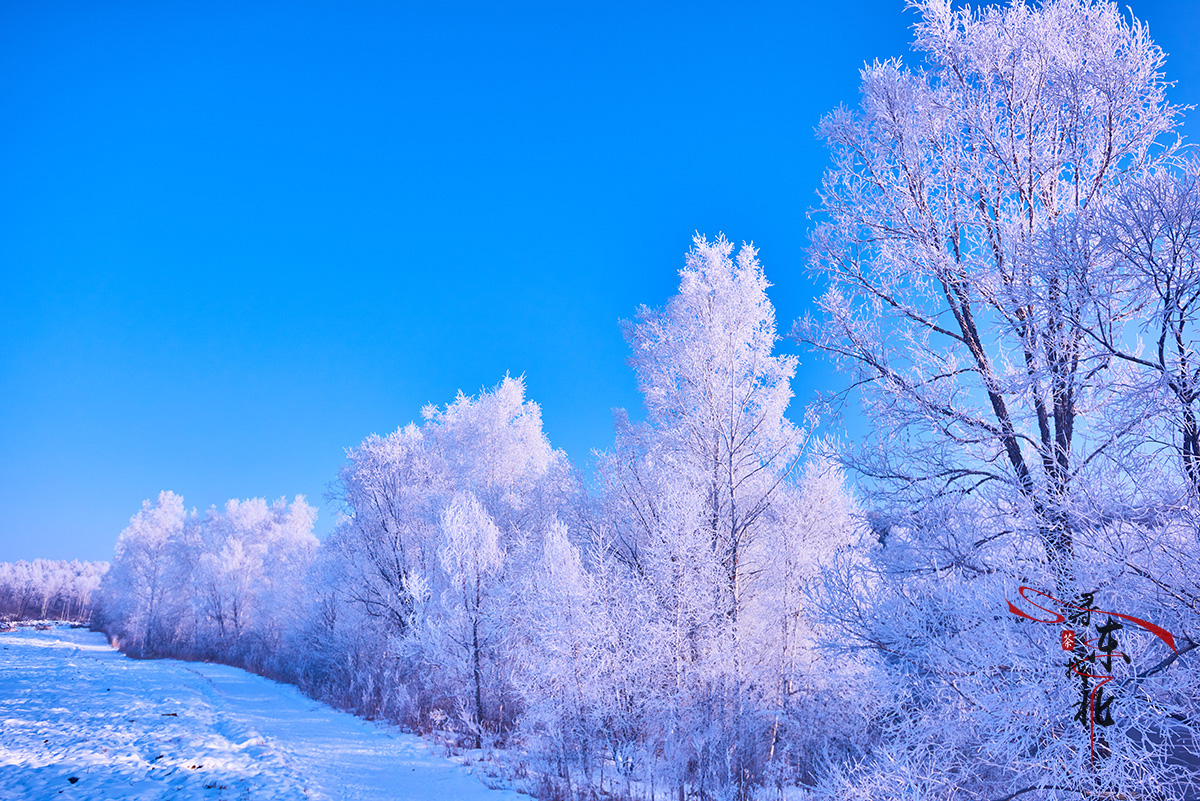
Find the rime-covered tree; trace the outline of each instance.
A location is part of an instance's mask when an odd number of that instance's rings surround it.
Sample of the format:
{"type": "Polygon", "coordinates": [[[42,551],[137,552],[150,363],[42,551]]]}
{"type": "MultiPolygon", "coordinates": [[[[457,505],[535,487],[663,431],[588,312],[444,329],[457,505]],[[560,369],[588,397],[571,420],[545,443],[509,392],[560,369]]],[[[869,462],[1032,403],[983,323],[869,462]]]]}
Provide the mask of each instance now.
{"type": "MultiPolygon", "coordinates": [[[[812,244],[813,268],[829,284],[817,314],[795,330],[845,368],[871,425],[869,439],[844,453],[876,509],[872,533],[825,576],[823,613],[842,633],[833,644],[848,658],[875,660],[863,706],[877,710],[876,752],[830,789],[837,797],[890,797],[906,783],[923,797],[1013,796],[1054,784],[1065,791],[1183,792],[1189,771],[1170,753],[1180,742],[1171,715],[1190,715],[1187,673],[1169,672],[1123,700],[1127,724],[1106,743],[1111,756],[1096,768],[1087,765],[1087,736],[1071,725],[1066,685],[1048,678],[1057,660],[1006,611],[1003,599],[1022,583],[1043,586],[1067,597],[1097,587],[1130,609],[1187,631],[1190,612],[1144,583],[1131,582],[1128,564],[1153,552],[1136,531],[1163,525],[1151,433],[1161,429],[1163,404],[1147,402],[1150,384],[1177,378],[1189,346],[1137,363],[1135,338],[1143,324],[1170,340],[1183,294],[1156,295],[1139,249],[1139,219],[1148,184],[1175,170],[1177,110],[1167,100],[1162,55],[1142,23],[1124,16],[1114,3],[1083,0],[957,8],[947,0],[919,0],[914,31],[919,70],[890,59],[863,69],[861,105],[832,112],[820,125],[834,161],[823,182],[812,244]]],[[[1167,265],[1159,280],[1189,269],[1186,255],[1167,265]]]]}
{"type": "Polygon", "coordinates": [[[503,643],[492,635],[508,598],[503,588],[515,581],[524,567],[521,563],[473,564],[467,538],[494,532],[498,553],[534,537],[568,507],[578,486],[564,455],[552,448],[542,430],[539,406],[525,399],[524,379],[507,377],[495,387],[474,397],[460,394],[444,408],[426,406],[423,425],[410,424],[385,437],[372,436],[350,451],[335,492],[343,513],[320,558],[329,584],[325,620],[338,621],[320,638],[361,655],[353,676],[320,680],[332,684],[362,684],[376,700],[364,705],[375,710],[389,698],[399,698],[390,714],[425,721],[432,710],[458,718],[464,697],[460,679],[479,689],[463,704],[476,742],[483,726],[493,731],[508,727],[517,711],[501,669],[503,643]],[[476,607],[462,576],[478,566],[481,594],[476,607]],[[485,638],[478,647],[457,628],[465,620],[485,638]],[[371,631],[371,644],[349,635],[358,619],[371,631]],[[462,520],[491,521],[480,529],[462,520]],[[457,652],[450,641],[457,638],[466,651],[457,652]]]}
{"type": "Polygon", "coordinates": [[[1099,297],[1092,315],[1077,321],[1085,335],[1115,360],[1130,369],[1128,392],[1131,416],[1150,416],[1160,425],[1148,429],[1148,453],[1161,464],[1163,455],[1169,455],[1186,494],[1200,499],[1200,364],[1196,351],[1196,327],[1200,319],[1200,162],[1190,160],[1178,165],[1168,162],[1128,183],[1095,220],[1093,235],[1098,245],[1112,252],[1113,264],[1110,278],[1093,289],[1099,297]]]}
{"type": "Polygon", "coordinates": [[[603,724],[599,709],[607,677],[598,676],[607,642],[602,633],[606,609],[598,602],[593,577],[584,566],[581,554],[568,535],[567,527],[557,520],[544,531],[539,550],[528,555],[536,560],[515,590],[523,600],[512,617],[516,636],[523,639],[513,661],[514,682],[523,700],[524,712],[521,723],[530,747],[545,754],[553,770],[570,785],[572,769],[590,777],[598,756],[603,755],[603,724]]]}
{"type": "Polygon", "coordinates": [[[678,292],[661,311],[643,308],[635,321],[624,328],[647,412],[646,424],[632,426],[619,417],[617,453],[605,462],[606,477],[617,501],[625,506],[632,529],[621,534],[620,551],[637,570],[646,569],[647,551],[664,543],[670,548],[687,540],[700,547],[720,577],[712,589],[731,644],[737,642],[739,618],[756,567],[745,562],[754,540],[770,521],[769,508],[794,467],[804,436],[784,414],[791,399],[796,359],[772,353],[777,340],[773,308],[766,296],[767,282],[753,248],[747,245],[732,259],[733,245],[722,237],[711,243],[698,235],[687,257],[678,292]],[[649,478],[647,471],[655,472],[656,492],[638,492],[649,478]],[[680,496],[677,508],[668,510],[672,495],[680,496]]]}
{"type": "Polygon", "coordinates": [[[426,657],[436,662],[448,677],[451,694],[458,697],[461,710],[466,714],[476,748],[482,747],[482,729],[485,719],[484,694],[495,686],[495,678],[489,683],[484,675],[496,673],[495,658],[502,627],[499,617],[498,583],[503,574],[504,558],[499,528],[472,492],[457,492],[441,514],[441,538],[438,554],[442,574],[438,583],[444,587],[436,604],[429,609],[426,619],[428,643],[426,657]]]}
{"type": "Polygon", "coordinates": [[[878,430],[874,445],[859,452],[856,467],[874,478],[895,503],[918,504],[925,498],[970,493],[994,503],[998,513],[1023,516],[1036,528],[1047,558],[1068,589],[1077,531],[1071,502],[1083,483],[1096,480],[1130,426],[1107,427],[1102,420],[1115,401],[1111,354],[1076,324],[1085,318],[1105,330],[1122,323],[1094,290],[1111,279],[1111,258],[1089,234],[1124,188],[1170,157],[1177,110],[1166,101],[1162,57],[1143,24],[1127,22],[1112,3],[1072,0],[1029,6],[954,10],[946,0],[919,1],[915,48],[925,61],[924,71],[910,72],[898,61],[877,62],[864,69],[860,108],[833,111],[819,127],[834,157],[821,188],[820,220],[812,241],[813,266],[830,284],[819,304],[822,314],[800,326],[797,333],[830,354],[850,373],[878,430]]]}
{"type": "Polygon", "coordinates": [[[732,244],[722,237],[711,242],[697,235],[680,274],[680,289],[661,310],[644,309],[625,329],[647,414],[646,423],[634,424],[619,415],[616,445],[599,463],[604,493],[604,543],[629,570],[628,596],[652,593],[656,607],[644,624],[646,636],[659,647],[655,660],[662,676],[651,694],[664,724],[661,744],[678,786],[743,788],[758,776],[762,721],[756,718],[757,700],[766,686],[777,686],[757,634],[764,622],[747,613],[764,608],[758,602],[778,562],[766,546],[782,521],[775,506],[795,488],[790,480],[805,434],[786,417],[796,359],[773,354],[777,338],[773,308],[766,295],[767,283],[754,249],[746,244],[734,257],[732,244]]]}
{"type": "Polygon", "coordinates": [[[288,641],[302,629],[302,616],[308,605],[305,583],[318,544],[313,529],[317,512],[298,495],[290,505],[282,498],[269,505],[264,499],[230,500],[220,512],[214,507],[202,518],[184,509],[182,496],[163,491],[156,506],[147,501],[118,539],[113,566],[103,578],[100,622],[120,648],[139,655],[213,659],[280,676],[294,675],[285,652],[288,641]]]}
{"type": "Polygon", "coordinates": [[[286,634],[299,626],[298,612],[306,601],[303,585],[318,544],[313,532],[317,512],[299,495],[290,505],[282,497],[270,505],[263,499],[229,500],[222,511],[212,507],[202,521],[195,521],[199,550],[192,576],[198,625],[195,646],[200,652],[258,667],[281,649],[286,634]]]}
{"type": "Polygon", "coordinates": [[[383,620],[404,637],[412,627],[418,591],[417,578],[430,572],[436,558],[432,547],[436,534],[436,509],[447,488],[445,470],[437,454],[430,452],[422,430],[411,424],[383,438],[373,434],[357,447],[349,449],[336,490],[336,498],[343,506],[342,518],[326,546],[336,553],[346,578],[341,591],[367,616],[383,620]]]}
{"type": "Polygon", "coordinates": [[[192,620],[190,563],[196,553],[187,541],[185,529],[188,518],[181,496],[169,491],[159,493],[156,505],[146,500],[118,537],[112,568],[105,576],[102,586],[104,613],[110,633],[123,649],[136,653],[154,654],[167,651],[191,636],[190,627],[192,620]]]}
{"type": "Polygon", "coordinates": [[[6,562],[0,563],[0,618],[11,619],[47,618],[85,622],[91,622],[101,579],[111,566],[106,562],[89,562],[36,559],[31,561],[6,562]]]}

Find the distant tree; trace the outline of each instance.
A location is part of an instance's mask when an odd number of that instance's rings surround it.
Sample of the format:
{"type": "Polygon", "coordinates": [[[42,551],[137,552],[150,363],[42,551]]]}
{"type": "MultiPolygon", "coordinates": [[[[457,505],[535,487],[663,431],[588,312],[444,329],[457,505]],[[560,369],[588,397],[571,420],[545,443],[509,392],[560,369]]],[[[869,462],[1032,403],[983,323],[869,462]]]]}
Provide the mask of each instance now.
{"type": "Polygon", "coordinates": [[[36,559],[31,562],[24,561],[0,563],[0,619],[28,619],[32,617],[85,622],[91,622],[94,611],[97,591],[102,577],[109,568],[108,562],[61,561],[36,559]]]}

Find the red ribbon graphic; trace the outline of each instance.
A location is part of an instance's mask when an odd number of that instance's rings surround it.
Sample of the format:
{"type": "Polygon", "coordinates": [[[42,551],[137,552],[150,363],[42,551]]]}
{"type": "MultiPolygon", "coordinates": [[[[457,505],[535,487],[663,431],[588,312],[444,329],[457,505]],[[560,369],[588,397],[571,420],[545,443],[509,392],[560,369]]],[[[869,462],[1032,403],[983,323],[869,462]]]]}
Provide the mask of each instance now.
{"type": "Polygon", "coordinates": [[[1018,591],[1022,598],[1038,609],[1049,614],[1056,615],[1054,620],[1043,620],[1032,616],[1018,609],[1012,602],[1008,601],[1009,611],[1018,616],[1035,622],[1055,624],[1061,623],[1066,620],[1065,616],[1058,612],[1044,607],[1033,601],[1024,593],[1028,590],[1052,601],[1060,607],[1064,607],[1081,611],[1119,618],[1133,623],[1152,633],[1165,643],[1174,653],[1178,654],[1173,635],[1164,629],[1154,624],[1135,617],[1118,613],[1105,611],[1095,608],[1083,607],[1061,601],[1042,591],[1026,586],[1021,586],[1018,591]]]}
{"type": "MultiPolygon", "coordinates": [[[[1042,591],[1022,585],[1018,591],[1021,597],[1033,606],[1042,611],[1055,616],[1053,620],[1043,620],[1021,611],[1012,602],[1008,601],[1009,611],[1015,615],[1039,623],[1059,624],[1066,620],[1065,616],[1059,612],[1042,606],[1029,598],[1026,594],[1027,590],[1051,601],[1061,607],[1122,619],[1133,623],[1152,633],[1178,654],[1172,634],[1159,626],[1135,617],[1113,612],[1108,612],[1095,608],[1087,608],[1064,602],[1042,591]]],[[[1080,673],[1076,665],[1072,665],[1071,670],[1077,675],[1100,680],[1089,692],[1089,735],[1091,756],[1094,762],[1095,699],[1100,688],[1114,679],[1111,675],[1103,674],[1080,673]]],[[[1109,656],[1125,656],[1118,652],[1109,656]]],[[[1085,641],[1085,645],[1091,645],[1090,641],[1085,641]]]]}

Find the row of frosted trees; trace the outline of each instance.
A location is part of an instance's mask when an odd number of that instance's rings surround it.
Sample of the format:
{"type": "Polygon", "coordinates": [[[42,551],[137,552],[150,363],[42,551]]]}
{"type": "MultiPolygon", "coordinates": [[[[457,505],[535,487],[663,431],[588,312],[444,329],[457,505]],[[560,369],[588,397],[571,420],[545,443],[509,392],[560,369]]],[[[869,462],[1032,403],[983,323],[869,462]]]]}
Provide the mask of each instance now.
{"type": "Polygon", "coordinates": [[[643,309],[625,330],[647,411],[644,423],[618,417],[615,446],[597,457],[595,486],[588,489],[562,452],[552,448],[521,380],[508,377],[489,391],[423,410],[423,420],[350,448],[331,497],[340,512],[335,529],[319,546],[312,535],[313,511],[303,502],[236,501],[200,516],[170,492],[145,505],[121,535],[106,587],[105,626],[118,645],[134,654],[220,659],[281,677],[338,706],[453,736],[465,747],[507,745],[528,756],[542,793],[746,797],[754,786],[812,776],[813,702],[823,673],[802,594],[820,563],[852,538],[856,522],[838,467],[817,457],[801,462],[810,431],[787,418],[795,358],[773,354],[778,335],[763,273],[752,248],[697,238],[682,270],[680,291],[662,310],[643,309]]]}
{"type": "MultiPolygon", "coordinates": [[[[835,448],[811,442],[812,424],[787,417],[795,360],[775,354],[775,317],[753,248],[696,239],[676,294],[662,310],[643,309],[625,330],[647,415],[641,423],[618,416],[614,446],[598,455],[589,487],[547,441],[520,379],[425,412],[424,421],[352,448],[337,483],[338,526],[296,575],[299,601],[259,647],[309,692],[348,708],[528,755],[544,796],[604,792],[652,798],[745,798],[800,784],[822,798],[1188,798],[1200,793],[1200,518],[1200,165],[1177,135],[1182,109],[1168,103],[1163,58],[1144,25],[1108,2],[1077,0],[957,9],[947,0],[916,0],[915,70],[894,59],[865,67],[860,107],[835,110],[819,128],[832,153],[812,231],[811,267],[827,289],[792,332],[844,370],[846,391],[828,398],[830,412],[851,407],[866,433],[835,448]],[[1101,620],[1125,614],[1103,716],[1068,667],[1058,628],[1010,614],[1021,585],[1108,611],[1076,625],[1084,650],[1098,644],[1101,620]],[[861,516],[843,488],[842,466],[856,477],[861,516]],[[1174,634],[1167,641],[1130,622],[1136,616],[1174,634]]],[[[232,648],[273,614],[268,603],[248,604],[244,627],[227,639],[198,589],[199,563],[178,557],[179,614],[151,623],[167,600],[129,584],[141,531],[168,503],[135,518],[108,579],[114,600],[135,598],[111,629],[145,653],[202,641],[232,648]]]]}
{"type": "Polygon", "coordinates": [[[303,621],[307,602],[306,579],[318,542],[312,531],[317,512],[299,496],[289,505],[283,498],[269,505],[264,499],[230,500],[221,511],[213,507],[203,516],[185,509],[182,496],[162,491],[154,505],[147,500],[117,540],[113,564],[104,581],[99,621],[116,645],[133,656],[177,656],[224,661],[276,676],[285,674],[285,642],[303,621]]]}
{"type": "Polygon", "coordinates": [[[0,563],[0,620],[54,619],[90,623],[95,607],[95,598],[103,576],[109,567],[108,563],[37,559],[30,561],[0,563]]]}

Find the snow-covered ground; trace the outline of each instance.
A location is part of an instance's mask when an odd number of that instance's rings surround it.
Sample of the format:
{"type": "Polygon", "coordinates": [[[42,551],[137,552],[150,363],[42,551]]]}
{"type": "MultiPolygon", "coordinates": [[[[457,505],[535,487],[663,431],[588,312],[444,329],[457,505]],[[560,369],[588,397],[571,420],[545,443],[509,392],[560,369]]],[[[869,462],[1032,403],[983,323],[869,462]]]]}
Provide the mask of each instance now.
{"type": "Polygon", "coordinates": [[[377,801],[420,799],[466,799],[470,801],[530,801],[516,792],[489,789],[459,765],[437,755],[419,738],[342,713],[307,698],[296,689],[227,666],[169,660],[132,660],[110,647],[101,634],[57,625],[46,632],[28,628],[0,634],[0,799],[359,799],[377,801]]]}

